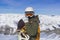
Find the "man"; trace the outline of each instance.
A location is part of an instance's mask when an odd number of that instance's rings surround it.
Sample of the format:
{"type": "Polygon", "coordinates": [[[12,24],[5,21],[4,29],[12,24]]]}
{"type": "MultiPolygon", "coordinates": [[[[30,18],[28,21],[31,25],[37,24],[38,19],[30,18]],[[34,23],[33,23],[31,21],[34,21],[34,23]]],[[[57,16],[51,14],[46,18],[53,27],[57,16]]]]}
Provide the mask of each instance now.
{"type": "Polygon", "coordinates": [[[21,19],[18,23],[18,31],[20,28],[20,30],[24,32],[22,33],[28,34],[30,38],[28,39],[31,40],[39,40],[40,36],[40,32],[39,23],[40,22],[38,16],[39,15],[33,15],[35,14],[33,8],[31,7],[27,7],[25,10],[25,15],[27,19],[28,17],[28,22],[24,23],[23,19],[22,21],[21,19]]]}
{"type": "Polygon", "coordinates": [[[34,15],[34,11],[32,7],[29,7],[25,9],[25,15],[28,19],[28,21],[29,22],[25,23],[26,32],[30,37],[30,39],[28,40],[39,40],[40,36],[40,32],[39,23],[40,22],[38,16],[39,15],[34,15]]]}

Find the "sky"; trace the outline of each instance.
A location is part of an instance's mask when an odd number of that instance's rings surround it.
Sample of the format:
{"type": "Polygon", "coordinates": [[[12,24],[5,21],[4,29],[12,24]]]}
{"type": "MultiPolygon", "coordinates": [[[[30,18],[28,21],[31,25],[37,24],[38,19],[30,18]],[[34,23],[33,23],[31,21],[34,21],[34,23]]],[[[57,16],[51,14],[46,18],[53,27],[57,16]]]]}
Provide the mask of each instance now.
{"type": "Polygon", "coordinates": [[[25,12],[25,8],[28,7],[33,7],[36,14],[40,14],[53,15],[60,15],[60,0],[0,0],[0,13],[20,13],[21,14],[25,12]]]}

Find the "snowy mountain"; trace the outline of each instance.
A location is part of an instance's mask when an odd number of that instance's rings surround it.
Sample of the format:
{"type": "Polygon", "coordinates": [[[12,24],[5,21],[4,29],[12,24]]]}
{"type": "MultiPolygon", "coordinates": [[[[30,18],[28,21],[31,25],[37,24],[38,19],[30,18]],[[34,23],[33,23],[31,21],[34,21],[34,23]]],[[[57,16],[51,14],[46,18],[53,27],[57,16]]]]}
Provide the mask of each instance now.
{"type": "MultiPolygon", "coordinates": [[[[60,28],[60,16],[53,16],[43,15],[39,15],[40,23],[41,30],[44,30],[48,29],[52,30],[55,29],[51,26],[57,27],[55,28],[60,28]]],[[[24,19],[25,21],[25,16],[22,14],[0,14],[0,26],[8,24],[8,25],[12,27],[17,28],[17,25],[16,25],[20,19],[24,19]]]]}
{"type": "Polygon", "coordinates": [[[48,30],[46,29],[54,30],[53,26],[57,28],[60,28],[60,16],[53,16],[43,15],[39,15],[40,21],[41,30],[48,30]]]}
{"type": "Polygon", "coordinates": [[[18,21],[23,17],[23,14],[0,14],[0,26],[6,25],[10,25],[9,26],[14,28],[14,32],[16,30],[18,21]]]}
{"type": "MultiPolygon", "coordinates": [[[[60,16],[55,16],[43,15],[39,15],[40,25],[41,31],[44,30],[51,29],[49,30],[54,30],[53,26],[57,28],[60,28],[60,16]]],[[[25,22],[27,19],[26,20],[24,14],[0,14],[0,26],[8,24],[6,25],[8,25],[14,28],[17,28],[17,24],[20,19],[24,19],[25,22]]]]}
{"type": "MultiPolygon", "coordinates": [[[[54,16],[50,16],[50,15],[39,15],[39,20],[40,20],[40,29],[41,29],[41,35],[40,36],[42,37],[40,38],[41,40],[60,40],[60,16],[55,16],[55,15],[54,16]],[[44,36],[43,36],[44,35],[44,36]]],[[[24,16],[24,14],[0,14],[0,27],[4,25],[9,25],[10,27],[14,28],[14,33],[16,31],[16,28],[17,28],[17,24],[19,20],[22,19],[24,20],[24,22],[27,22],[27,18],[24,16]]],[[[5,38],[6,37],[1,35],[0,39],[1,39],[1,37],[4,37],[5,38]]],[[[13,40],[13,37],[12,40],[13,40]]],[[[9,36],[11,38],[10,36],[9,36]]],[[[15,36],[14,36],[15,37],[15,36]]],[[[3,38],[2,39],[3,39],[3,38]]],[[[6,38],[7,39],[7,38],[6,38]]],[[[10,39],[9,39],[10,40],[10,39]]],[[[16,39],[15,40],[16,40],[16,39]]]]}

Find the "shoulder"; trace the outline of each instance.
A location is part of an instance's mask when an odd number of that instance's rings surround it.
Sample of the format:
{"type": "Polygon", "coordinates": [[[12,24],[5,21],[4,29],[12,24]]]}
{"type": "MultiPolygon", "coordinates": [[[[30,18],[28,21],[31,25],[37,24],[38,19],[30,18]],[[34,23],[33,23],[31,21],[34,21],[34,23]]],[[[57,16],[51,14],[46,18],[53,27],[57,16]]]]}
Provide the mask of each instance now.
{"type": "Polygon", "coordinates": [[[38,15],[33,16],[36,18],[39,18],[38,15]]]}

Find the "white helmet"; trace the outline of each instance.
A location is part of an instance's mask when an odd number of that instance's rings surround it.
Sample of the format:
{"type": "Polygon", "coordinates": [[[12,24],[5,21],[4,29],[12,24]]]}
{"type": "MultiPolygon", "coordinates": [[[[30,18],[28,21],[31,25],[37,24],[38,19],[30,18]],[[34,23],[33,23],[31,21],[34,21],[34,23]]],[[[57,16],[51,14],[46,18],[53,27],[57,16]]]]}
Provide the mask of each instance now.
{"type": "Polygon", "coordinates": [[[30,11],[34,11],[32,7],[27,7],[25,10],[25,12],[30,11]]]}

